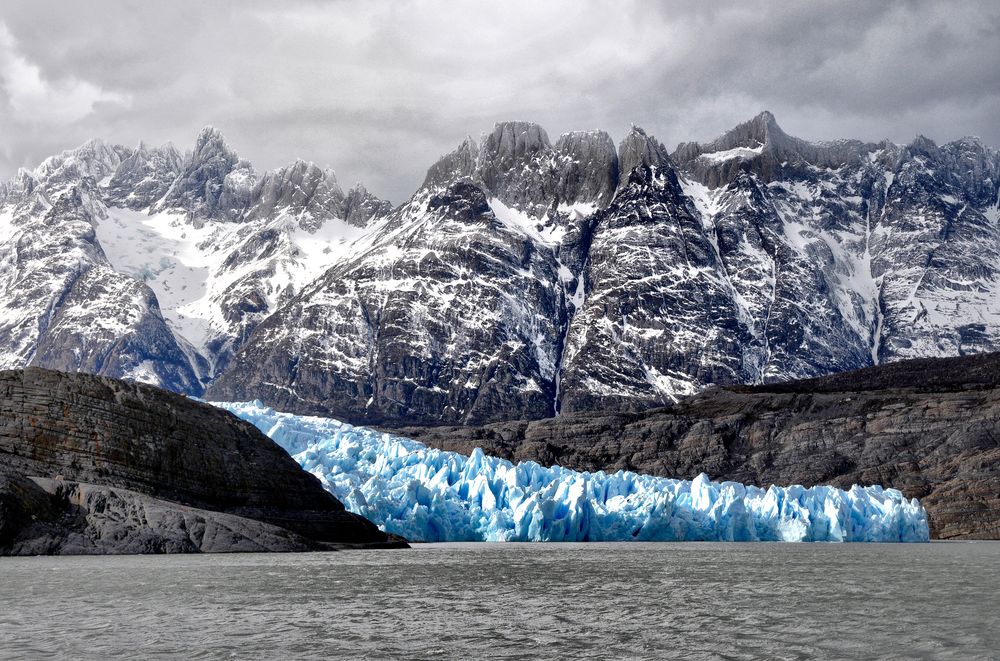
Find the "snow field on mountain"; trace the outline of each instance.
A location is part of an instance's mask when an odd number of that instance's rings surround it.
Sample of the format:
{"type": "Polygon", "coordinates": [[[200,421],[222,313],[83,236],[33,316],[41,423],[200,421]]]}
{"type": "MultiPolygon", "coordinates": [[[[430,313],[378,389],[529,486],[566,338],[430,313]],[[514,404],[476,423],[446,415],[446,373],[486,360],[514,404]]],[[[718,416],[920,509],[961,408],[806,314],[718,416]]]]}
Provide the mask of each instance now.
{"type": "Polygon", "coordinates": [[[328,219],[313,233],[303,229],[297,217],[281,214],[273,219],[251,224],[209,220],[196,224],[186,220],[184,214],[167,212],[151,213],[111,207],[106,218],[95,224],[95,232],[108,260],[116,270],[146,283],[156,294],[163,315],[174,331],[198,350],[207,353],[205,346],[213,338],[234,330],[224,316],[219,303],[227,288],[260,270],[272,270],[262,279],[270,310],[276,305],[280,296],[297,292],[344,256],[353,253],[362,237],[374,229],[355,227],[339,219],[328,219]],[[285,236],[285,251],[272,255],[248,255],[230,266],[226,259],[258,234],[272,229],[285,236]]]}
{"type": "Polygon", "coordinates": [[[351,510],[412,541],[665,541],[688,540],[737,541],[831,541],[904,542],[927,541],[929,534],[926,513],[916,499],[908,500],[897,490],[855,486],[847,491],[828,486],[759,488],[731,482],[712,482],[704,473],[691,481],[620,472],[581,473],[557,466],[547,468],[532,462],[515,463],[486,456],[478,448],[468,457],[427,447],[419,442],[329,419],[280,413],[259,403],[216,403],[259,428],[292,455],[304,469],[312,473],[351,510]]]}

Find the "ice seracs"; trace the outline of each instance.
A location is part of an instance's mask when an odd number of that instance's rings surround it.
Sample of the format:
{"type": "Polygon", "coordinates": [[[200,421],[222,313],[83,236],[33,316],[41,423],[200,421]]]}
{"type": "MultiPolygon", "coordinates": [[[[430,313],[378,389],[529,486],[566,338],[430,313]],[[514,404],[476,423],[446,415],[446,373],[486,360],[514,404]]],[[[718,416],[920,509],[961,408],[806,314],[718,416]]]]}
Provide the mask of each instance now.
{"type": "Polygon", "coordinates": [[[854,486],[847,492],[830,486],[757,488],[732,482],[715,483],[703,474],[690,481],[661,478],[620,471],[616,473],[582,473],[555,466],[547,469],[531,461],[517,464],[484,455],[478,448],[469,456],[429,448],[418,442],[329,419],[290,415],[253,402],[217,404],[258,427],[291,454],[351,510],[412,541],[774,541],[901,542],[928,541],[929,533],[926,513],[916,499],[910,500],[894,489],[854,486]]]}

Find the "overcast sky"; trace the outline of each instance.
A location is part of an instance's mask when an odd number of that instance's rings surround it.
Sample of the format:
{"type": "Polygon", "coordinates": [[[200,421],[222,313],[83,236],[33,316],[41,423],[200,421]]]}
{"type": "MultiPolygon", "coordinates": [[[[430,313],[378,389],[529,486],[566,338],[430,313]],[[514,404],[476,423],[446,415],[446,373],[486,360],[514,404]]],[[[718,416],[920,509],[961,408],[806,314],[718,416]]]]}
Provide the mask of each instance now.
{"type": "Polygon", "coordinates": [[[190,148],[199,129],[210,123],[223,131],[230,145],[262,171],[301,158],[332,166],[345,187],[361,180],[375,193],[401,203],[421,182],[428,166],[469,134],[477,138],[502,119],[539,121],[553,139],[567,130],[604,128],[618,141],[633,122],[673,147],[681,140],[707,140],[764,109],[772,110],[785,131],[809,139],[852,138],[908,142],[919,132],[941,142],[972,134],[1000,147],[1000,2],[847,2],[667,2],[552,0],[469,2],[404,1],[246,2],[4,0],[0,20],[0,178],[7,179],[21,166],[34,167],[44,157],[96,137],[125,144],[173,142],[181,151],[190,148]]]}

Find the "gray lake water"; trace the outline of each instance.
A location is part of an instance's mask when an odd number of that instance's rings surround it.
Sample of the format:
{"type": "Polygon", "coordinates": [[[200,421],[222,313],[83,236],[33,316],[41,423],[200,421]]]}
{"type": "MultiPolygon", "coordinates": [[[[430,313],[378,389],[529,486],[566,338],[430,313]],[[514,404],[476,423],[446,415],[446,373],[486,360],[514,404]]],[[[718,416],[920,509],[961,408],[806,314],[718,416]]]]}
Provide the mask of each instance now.
{"type": "Polygon", "coordinates": [[[0,657],[7,658],[598,658],[722,658],[726,659],[897,658],[969,659],[1000,658],[1000,542],[902,545],[721,544],[454,544],[417,546],[413,550],[292,555],[257,555],[0,558],[0,657]]]}

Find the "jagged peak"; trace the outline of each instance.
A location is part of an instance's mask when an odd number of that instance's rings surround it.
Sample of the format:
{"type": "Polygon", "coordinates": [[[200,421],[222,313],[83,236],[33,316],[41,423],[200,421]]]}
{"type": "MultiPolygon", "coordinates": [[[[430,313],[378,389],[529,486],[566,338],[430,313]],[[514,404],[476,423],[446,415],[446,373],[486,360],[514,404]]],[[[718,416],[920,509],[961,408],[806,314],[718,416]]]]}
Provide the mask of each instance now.
{"type": "Polygon", "coordinates": [[[211,125],[205,125],[199,132],[197,139],[197,142],[215,141],[224,141],[224,137],[221,131],[217,128],[211,125]]]}
{"type": "Polygon", "coordinates": [[[32,173],[36,179],[46,180],[67,168],[78,174],[73,176],[91,176],[99,178],[113,171],[122,159],[122,154],[131,152],[123,147],[110,145],[100,138],[93,138],[74,148],[65,150],[44,160],[32,173]]]}
{"type": "Polygon", "coordinates": [[[493,131],[484,137],[482,141],[481,153],[493,153],[505,158],[521,158],[552,147],[547,132],[538,124],[533,122],[518,120],[496,122],[493,131]]]}
{"type": "Polygon", "coordinates": [[[229,146],[220,130],[210,125],[204,127],[199,133],[195,143],[193,158],[197,162],[216,155],[222,156],[227,160],[231,161],[235,164],[239,160],[234,150],[229,146]]]}
{"type": "Polygon", "coordinates": [[[159,146],[151,146],[145,141],[140,139],[134,149],[130,150],[129,159],[139,159],[148,160],[157,155],[171,156],[179,159],[182,157],[178,149],[169,141],[159,146]]]}
{"type": "Polygon", "coordinates": [[[299,174],[314,173],[326,177],[328,172],[311,161],[300,158],[296,158],[293,162],[281,168],[276,171],[279,175],[286,176],[290,174],[299,174]]]}
{"type": "Polygon", "coordinates": [[[36,178],[32,170],[24,167],[19,167],[15,176],[13,180],[18,183],[23,182],[36,182],[36,178]]]}
{"type": "Polygon", "coordinates": [[[579,130],[566,132],[560,135],[555,144],[554,148],[558,151],[565,151],[586,146],[592,146],[607,147],[609,144],[612,151],[614,150],[614,143],[611,137],[606,131],[599,129],[593,129],[589,130],[579,130]]]}
{"type": "Polygon", "coordinates": [[[907,146],[911,151],[926,152],[930,152],[937,151],[938,146],[934,140],[922,134],[918,134],[907,146]]]}
{"type": "Polygon", "coordinates": [[[717,151],[741,147],[754,149],[771,145],[787,136],[778,124],[772,112],[764,110],[751,119],[736,126],[723,134],[718,138],[705,146],[705,151],[717,151]]]}
{"type": "Polygon", "coordinates": [[[950,144],[962,147],[968,147],[976,150],[977,151],[986,151],[988,148],[980,137],[976,136],[963,136],[947,144],[950,144]]]}
{"type": "Polygon", "coordinates": [[[628,132],[621,142],[618,149],[618,157],[620,165],[621,177],[620,186],[627,183],[630,175],[635,169],[643,166],[660,168],[671,166],[671,159],[666,149],[661,142],[654,137],[647,134],[645,130],[633,124],[628,132]]]}
{"type": "Polygon", "coordinates": [[[812,142],[788,135],[778,124],[772,112],[764,110],[753,118],[736,126],[711,142],[704,144],[695,142],[681,143],[673,153],[673,160],[689,171],[699,180],[713,187],[732,178],[737,170],[748,166],[769,182],[785,168],[803,164],[827,168],[838,168],[850,163],[857,163],[869,153],[892,147],[886,144],[865,143],[857,140],[845,139],[821,142],[812,142]]]}
{"type": "Polygon", "coordinates": [[[479,153],[479,147],[477,143],[472,137],[467,135],[463,141],[452,151],[440,157],[427,171],[422,188],[438,187],[447,185],[458,179],[471,177],[475,169],[479,153]]]}
{"type": "Polygon", "coordinates": [[[643,128],[633,123],[630,123],[630,128],[626,138],[634,134],[643,137],[643,138],[648,137],[647,134],[643,128]]]}
{"type": "Polygon", "coordinates": [[[762,122],[766,124],[771,125],[777,126],[776,118],[772,112],[768,110],[762,110],[752,121],[762,122]]]}

